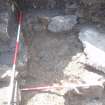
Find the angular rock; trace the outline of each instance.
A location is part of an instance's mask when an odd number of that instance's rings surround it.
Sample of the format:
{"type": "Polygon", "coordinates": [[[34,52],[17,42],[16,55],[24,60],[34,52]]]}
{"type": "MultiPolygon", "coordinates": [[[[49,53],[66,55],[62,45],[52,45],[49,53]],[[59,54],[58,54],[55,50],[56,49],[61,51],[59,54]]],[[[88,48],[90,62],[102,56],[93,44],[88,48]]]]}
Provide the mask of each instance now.
{"type": "Polygon", "coordinates": [[[80,31],[79,36],[79,38],[83,45],[85,54],[86,54],[87,58],[87,64],[99,70],[104,72],[105,74],[105,39],[104,41],[105,37],[105,32],[103,27],[103,29],[98,27],[94,25],[85,25],[87,26],[83,26],[80,31]]]}
{"type": "Polygon", "coordinates": [[[59,32],[68,31],[72,29],[75,25],[77,22],[77,16],[73,15],[68,15],[66,16],[57,16],[52,18],[48,25],[48,30],[52,32],[59,32]]]}

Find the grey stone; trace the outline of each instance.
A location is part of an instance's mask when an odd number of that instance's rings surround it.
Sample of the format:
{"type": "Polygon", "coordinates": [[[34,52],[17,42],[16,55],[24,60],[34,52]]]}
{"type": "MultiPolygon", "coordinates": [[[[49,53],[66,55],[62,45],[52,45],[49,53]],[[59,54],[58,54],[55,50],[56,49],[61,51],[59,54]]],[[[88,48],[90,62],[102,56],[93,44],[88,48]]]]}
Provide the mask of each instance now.
{"type": "Polygon", "coordinates": [[[0,40],[5,41],[6,41],[10,38],[8,32],[8,26],[9,16],[8,12],[4,12],[0,13],[0,40]]]}
{"type": "Polygon", "coordinates": [[[92,5],[98,3],[104,3],[105,1],[103,0],[79,0],[82,2],[86,5],[92,5]]]}
{"type": "Polygon", "coordinates": [[[52,18],[48,25],[48,30],[52,32],[59,32],[68,31],[72,29],[75,25],[77,22],[77,17],[74,15],[68,15],[66,16],[57,16],[52,18]]]}
{"type": "Polygon", "coordinates": [[[103,71],[105,74],[105,39],[104,41],[105,37],[105,32],[103,27],[103,29],[94,25],[86,25],[82,27],[79,34],[79,38],[83,45],[84,49],[84,51],[87,57],[87,61],[86,63],[99,70],[103,71]]]}
{"type": "Polygon", "coordinates": [[[78,7],[78,5],[76,3],[72,4],[67,3],[65,7],[65,14],[72,14],[72,15],[76,14],[78,7]]]}

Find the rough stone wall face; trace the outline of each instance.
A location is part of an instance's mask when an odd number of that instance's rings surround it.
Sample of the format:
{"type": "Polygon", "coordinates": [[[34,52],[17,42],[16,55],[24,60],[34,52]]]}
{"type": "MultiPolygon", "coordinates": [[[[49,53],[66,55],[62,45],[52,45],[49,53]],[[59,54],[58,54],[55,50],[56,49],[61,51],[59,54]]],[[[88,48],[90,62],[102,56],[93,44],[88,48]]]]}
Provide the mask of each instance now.
{"type": "Polygon", "coordinates": [[[91,5],[96,4],[99,3],[97,4],[104,3],[105,3],[105,0],[80,0],[80,2],[84,3],[86,5],[91,5]]]}
{"type": "Polygon", "coordinates": [[[7,10],[9,7],[8,0],[0,0],[0,10],[4,10],[3,9],[7,10]]]}
{"type": "Polygon", "coordinates": [[[41,9],[56,9],[56,8],[60,9],[64,9],[65,14],[73,14],[73,16],[76,12],[79,16],[80,17],[87,18],[88,20],[99,21],[100,23],[100,20],[103,20],[105,15],[104,11],[105,11],[104,7],[105,3],[105,0],[16,0],[20,7],[23,7],[21,8],[25,7],[25,11],[26,9],[32,7],[30,8],[41,9]]]}
{"type": "Polygon", "coordinates": [[[33,6],[33,4],[37,6],[44,6],[48,5],[49,2],[54,3],[52,2],[56,2],[55,5],[59,7],[60,6],[64,6],[65,3],[72,3],[77,2],[78,3],[82,3],[86,5],[91,5],[95,4],[99,3],[97,4],[104,3],[105,3],[105,0],[14,0],[18,2],[18,3],[22,3],[23,1],[24,4],[28,4],[33,6]]]}
{"type": "Polygon", "coordinates": [[[16,0],[19,5],[22,6],[21,4],[23,3],[23,5],[28,7],[29,5],[29,7],[40,8],[64,8],[65,7],[65,3],[68,2],[72,1],[70,0],[20,0],[22,1],[16,0]]]}

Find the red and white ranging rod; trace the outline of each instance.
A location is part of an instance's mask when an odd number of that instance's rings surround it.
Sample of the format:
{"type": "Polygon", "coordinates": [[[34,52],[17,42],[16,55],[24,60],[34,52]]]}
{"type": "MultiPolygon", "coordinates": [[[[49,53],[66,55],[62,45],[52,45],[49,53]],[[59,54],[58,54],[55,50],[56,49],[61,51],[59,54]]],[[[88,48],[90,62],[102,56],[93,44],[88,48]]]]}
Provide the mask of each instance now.
{"type": "Polygon", "coordinates": [[[19,42],[21,30],[22,18],[22,12],[19,12],[18,20],[19,24],[18,25],[17,38],[16,42],[14,55],[13,59],[13,63],[11,76],[10,81],[8,92],[8,105],[11,105],[13,97],[14,91],[14,83],[15,79],[16,67],[17,56],[19,51],[19,42]]]}

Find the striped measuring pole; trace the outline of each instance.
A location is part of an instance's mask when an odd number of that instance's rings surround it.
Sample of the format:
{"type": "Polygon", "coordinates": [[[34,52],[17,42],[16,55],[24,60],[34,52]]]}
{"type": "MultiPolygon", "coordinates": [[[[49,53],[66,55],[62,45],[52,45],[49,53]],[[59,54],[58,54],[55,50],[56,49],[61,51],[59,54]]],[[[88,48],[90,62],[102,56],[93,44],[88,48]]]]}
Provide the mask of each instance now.
{"type": "Polygon", "coordinates": [[[17,57],[19,50],[19,41],[21,29],[22,19],[22,12],[19,12],[18,18],[19,24],[18,25],[17,38],[16,42],[15,51],[13,59],[13,64],[11,76],[10,81],[8,93],[8,105],[11,105],[12,103],[13,96],[14,92],[14,82],[15,78],[16,66],[17,57]]]}

